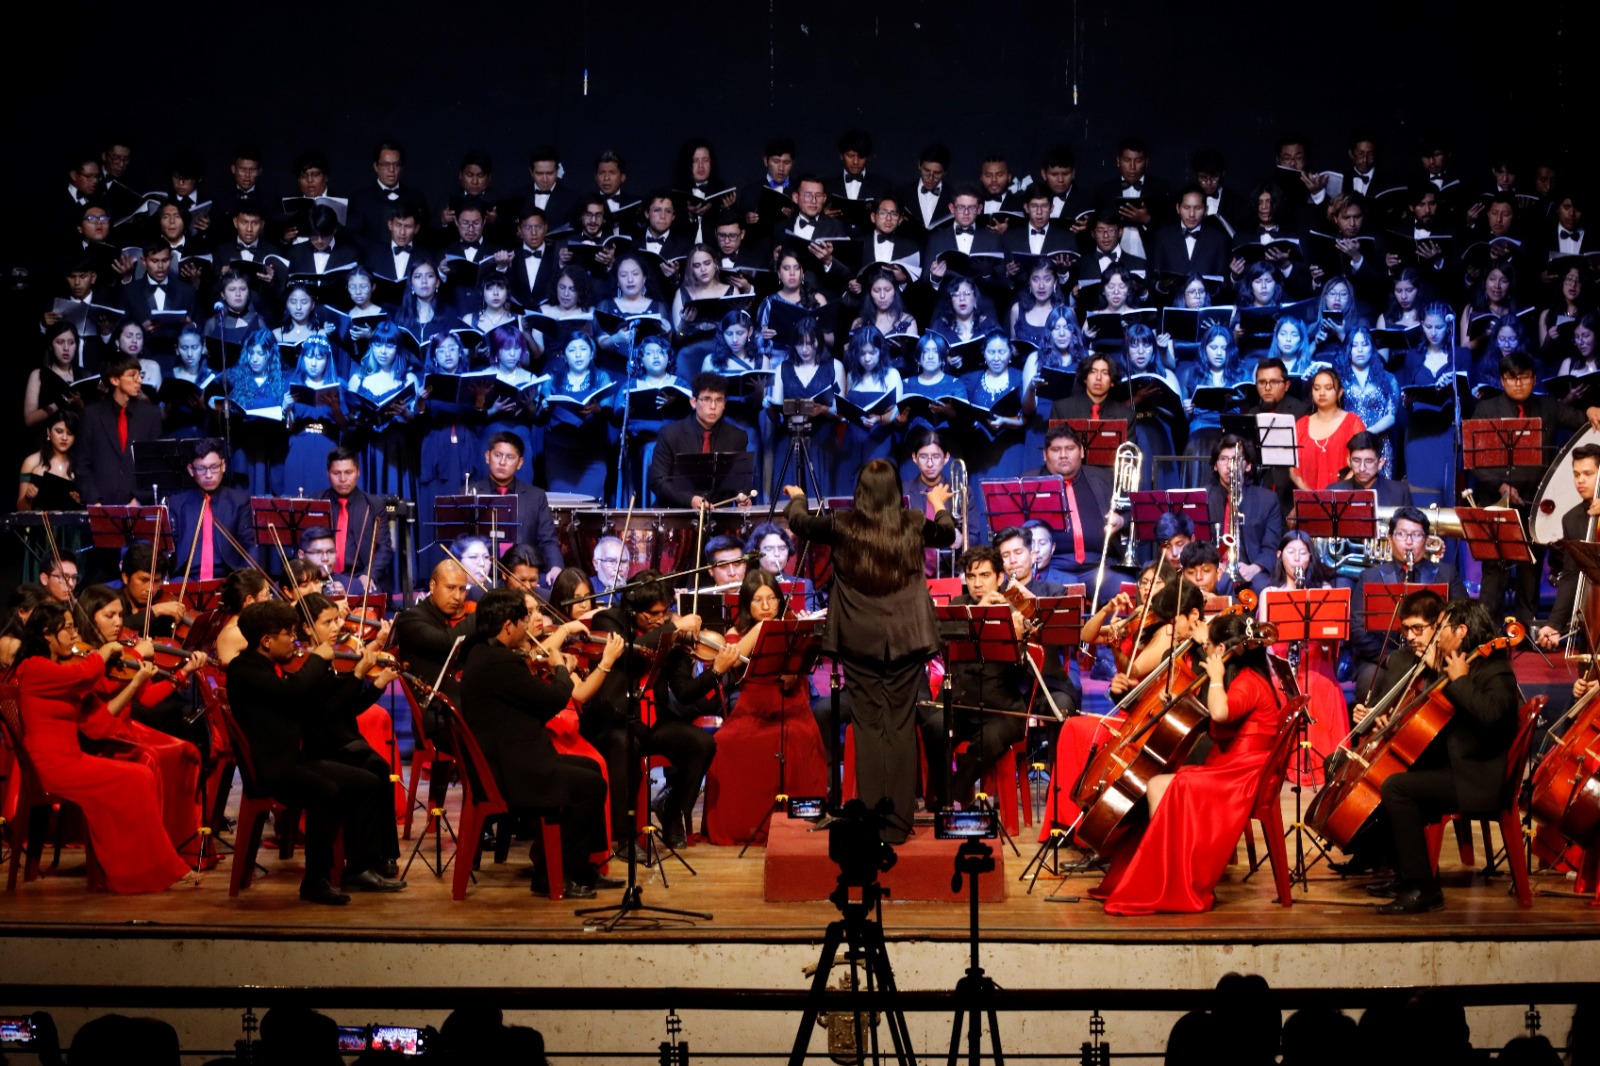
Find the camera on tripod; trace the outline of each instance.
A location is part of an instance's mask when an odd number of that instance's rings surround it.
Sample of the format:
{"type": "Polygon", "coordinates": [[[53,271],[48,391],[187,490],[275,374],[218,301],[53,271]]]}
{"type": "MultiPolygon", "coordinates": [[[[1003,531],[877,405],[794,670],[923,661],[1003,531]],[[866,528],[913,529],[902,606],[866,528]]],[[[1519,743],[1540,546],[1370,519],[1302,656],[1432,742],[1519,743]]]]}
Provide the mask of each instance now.
{"type": "Polygon", "coordinates": [[[881,831],[889,825],[888,814],[892,801],[882,800],[877,808],[868,808],[861,799],[847,801],[828,827],[829,839],[829,858],[840,868],[840,884],[862,886],[876,883],[878,874],[892,869],[898,859],[892,847],[881,839],[881,831]]]}
{"type": "Polygon", "coordinates": [[[791,433],[808,431],[812,428],[811,407],[814,401],[803,397],[785,397],[782,406],[782,418],[785,426],[791,433]]]}

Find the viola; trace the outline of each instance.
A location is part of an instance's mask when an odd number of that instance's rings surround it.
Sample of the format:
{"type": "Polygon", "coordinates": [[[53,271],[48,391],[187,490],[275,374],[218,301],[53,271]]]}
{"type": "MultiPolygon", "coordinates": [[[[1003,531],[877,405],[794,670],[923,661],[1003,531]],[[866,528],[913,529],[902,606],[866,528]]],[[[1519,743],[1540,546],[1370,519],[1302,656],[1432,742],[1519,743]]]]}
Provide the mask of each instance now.
{"type": "MultiPolygon", "coordinates": [[[[702,629],[691,636],[682,630],[675,634],[675,643],[689,648],[696,658],[704,662],[712,662],[720,655],[727,645],[727,638],[721,634],[702,629]]],[[[750,660],[747,655],[740,653],[738,657],[739,664],[748,666],[750,660]]]]}
{"type": "MultiPolygon", "coordinates": [[[[1451,678],[1442,670],[1436,679],[1400,704],[1386,725],[1369,731],[1356,747],[1342,747],[1336,754],[1345,757],[1307,809],[1305,823],[1315,834],[1345,849],[1381,805],[1381,788],[1386,778],[1409,769],[1449,722],[1455,710],[1442,691],[1451,678]]],[[[1469,663],[1518,644],[1525,637],[1525,626],[1508,618],[1504,634],[1481,645],[1467,656],[1469,663]]]]}

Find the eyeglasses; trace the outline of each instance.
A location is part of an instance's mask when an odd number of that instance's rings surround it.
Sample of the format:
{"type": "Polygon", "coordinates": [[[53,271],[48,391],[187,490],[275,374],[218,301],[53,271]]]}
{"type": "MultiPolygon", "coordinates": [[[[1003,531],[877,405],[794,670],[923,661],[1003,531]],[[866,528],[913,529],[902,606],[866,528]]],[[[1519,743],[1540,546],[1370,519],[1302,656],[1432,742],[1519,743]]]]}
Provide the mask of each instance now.
{"type": "Polygon", "coordinates": [[[208,475],[220,473],[225,469],[226,463],[217,463],[219,464],[196,465],[191,468],[193,473],[197,475],[208,475]]]}
{"type": "Polygon", "coordinates": [[[1401,628],[1404,633],[1409,636],[1419,636],[1426,632],[1431,626],[1425,623],[1414,623],[1412,624],[1403,624],[1401,628]]]}
{"type": "Polygon", "coordinates": [[[87,215],[83,217],[83,221],[95,224],[110,223],[109,215],[87,215]]]}

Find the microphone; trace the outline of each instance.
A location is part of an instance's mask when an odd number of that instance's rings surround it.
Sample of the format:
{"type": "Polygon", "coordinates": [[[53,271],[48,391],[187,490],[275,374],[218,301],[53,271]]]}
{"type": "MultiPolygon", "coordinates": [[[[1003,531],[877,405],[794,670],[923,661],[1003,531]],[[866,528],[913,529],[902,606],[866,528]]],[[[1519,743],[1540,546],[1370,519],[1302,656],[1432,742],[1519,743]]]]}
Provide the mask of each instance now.
{"type": "Polygon", "coordinates": [[[220,314],[225,310],[225,305],[223,301],[219,300],[213,304],[213,312],[220,314]]]}

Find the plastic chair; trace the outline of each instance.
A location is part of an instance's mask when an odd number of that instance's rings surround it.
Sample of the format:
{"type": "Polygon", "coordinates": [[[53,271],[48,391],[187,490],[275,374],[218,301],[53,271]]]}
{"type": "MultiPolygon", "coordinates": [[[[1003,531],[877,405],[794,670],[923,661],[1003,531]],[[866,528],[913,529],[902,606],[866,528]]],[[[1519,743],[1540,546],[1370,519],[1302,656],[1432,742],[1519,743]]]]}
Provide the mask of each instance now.
{"type": "MultiPolygon", "coordinates": [[[[74,806],[69,802],[48,792],[40,785],[37,773],[23,744],[23,730],[18,703],[19,691],[16,685],[0,685],[0,737],[12,751],[20,784],[15,812],[9,827],[10,856],[7,883],[7,892],[16,891],[18,872],[25,852],[24,884],[42,877],[39,860],[52,811],[59,807],[63,811],[74,806]]],[[[91,846],[86,834],[85,847],[92,883],[96,869],[91,846]]],[[[58,837],[55,844],[52,868],[59,862],[61,845],[58,837]]]]}
{"type": "Polygon", "coordinates": [[[448,788],[449,770],[457,761],[451,753],[440,750],[426,732],[422,706],[411,686],[404,678],[398,684],[405,696],[411,715],[414,743],[407,789],[407,813],[402,837],[409,841],[412,837],[415,812],[418,808],[417,793],[422,773],[426,769],[430,777],[430,788],[426,809],[429,813],[423,832],[424,837],[433,827],[433,811],[439,804],[448,788]]]}
{"type": "MultiPolygon", "coordinates": [[[[487,819],[510,815],[510,810],[500,791],[489,764],[469,726],[452,709],[446,708],[447,724],[458,756],[453,760],[458,766],[463,785],[463,799],[457,839],[458,850],[452,884],[452,898],[456,901],[464,901],[473,871],[480,867],[483,848],[483,829],[487,819]],[[464,852],[464,848],[471,849],[470,856],[464,852]]],[[[548,812],[530,812],[540,820],[550,900],[564,899],[564,872],[559,824],[548,812]]]]}
{"type": "MultiPolygon", "coordinates": [[[[1292,906],[1290,871],[1281,807],[1281,792],[1299,741],[1302,721],[1306,718],[1308,697],[1300,696],[1291,700],[1283,713],[1274,744],[1262,769],[1250,818],[1260,823],[1278,895],[1275,901],[1286,907],[1292,906]]],[[[1247,819],[1244,834],[1251,873],[1259,867],[1253,831],[1247,819]]]]}

